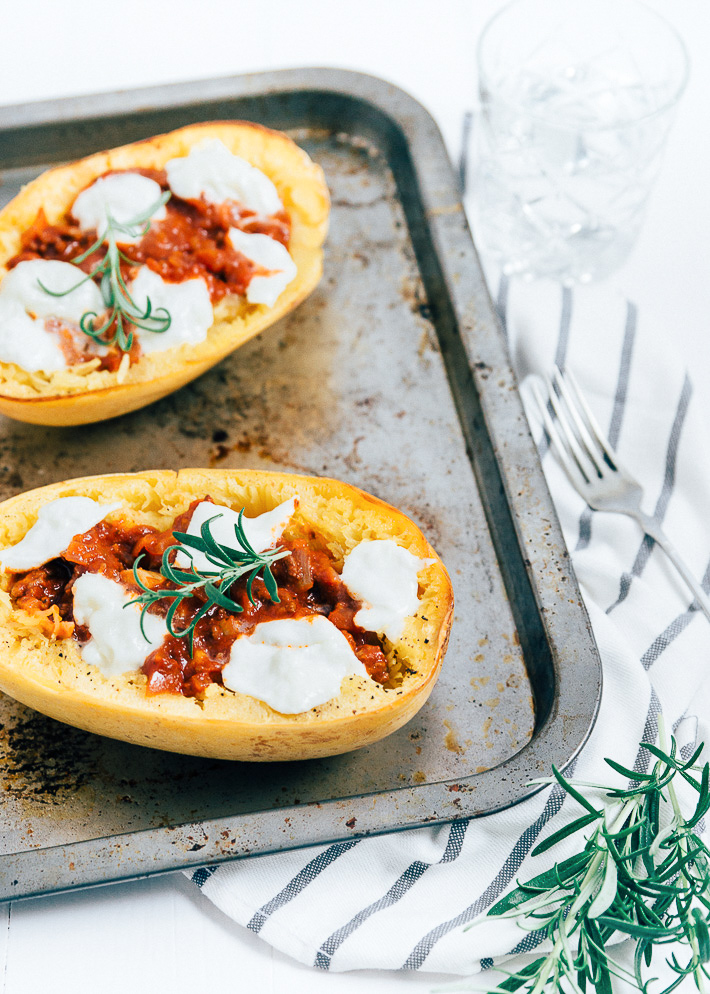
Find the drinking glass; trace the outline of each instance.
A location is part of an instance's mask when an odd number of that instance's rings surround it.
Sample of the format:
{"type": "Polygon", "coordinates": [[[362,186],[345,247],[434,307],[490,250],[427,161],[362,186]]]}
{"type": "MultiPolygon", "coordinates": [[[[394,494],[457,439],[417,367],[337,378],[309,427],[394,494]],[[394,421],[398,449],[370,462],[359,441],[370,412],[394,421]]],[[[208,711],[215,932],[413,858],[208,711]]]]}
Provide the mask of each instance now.
{"type": "Polygon", "coordinates": [[[677,104],[688,78],[688,59],[682,40],[665,20],[635,0],[514,0],[489,22],[480,39],[478,54],[481,113],[478,118],[472,188],[474,229],[480,248],[498,261],[506,273],[528,276],[551,276],[569,284],[607,277],[627,257],[639,232],[677,104]]]}

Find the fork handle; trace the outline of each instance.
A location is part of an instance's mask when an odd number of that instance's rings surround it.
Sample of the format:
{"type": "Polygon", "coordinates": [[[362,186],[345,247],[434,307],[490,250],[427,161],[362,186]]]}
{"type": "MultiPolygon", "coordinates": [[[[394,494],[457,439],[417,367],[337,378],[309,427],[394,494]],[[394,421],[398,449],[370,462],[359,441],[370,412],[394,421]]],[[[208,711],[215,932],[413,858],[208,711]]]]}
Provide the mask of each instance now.
{"type": "Polygon", "coordinates": [[[677,549],[669,539],[656,520],[645,514],[639,512],[638,519],[645,532],[660,546],[677,570],[693,594],[698,605],[702,610],[710,621],[710,599],[692,573],[677,549]]]}

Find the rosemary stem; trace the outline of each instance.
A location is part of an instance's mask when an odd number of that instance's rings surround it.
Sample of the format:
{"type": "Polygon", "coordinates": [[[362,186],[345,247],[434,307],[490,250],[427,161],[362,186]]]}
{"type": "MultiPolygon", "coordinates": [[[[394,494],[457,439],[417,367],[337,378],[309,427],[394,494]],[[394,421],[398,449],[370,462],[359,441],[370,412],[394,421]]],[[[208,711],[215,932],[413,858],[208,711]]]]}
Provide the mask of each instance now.
{"type": "Polygon", "coordinates": [[[543,990],[552,971],[556,964],[560,951],[560,943],[558,938],[553,945],[553,950],[548,956],[537,977],[536,982],[530,994],[540,994],[543,990]]]}
{"type": "Polygon", "coordinates": [[[242,613],[242,604],[230,597],[230,589],[237,580],[246,576],[246,595],[251,604],[255,603],[251,586],[259,574],[268,595],[273,602],[279,603],[278,587],[270,566],[292,553],[279,547],[258,552],[251,547],[244,531],[242,522],[244,511],[243,507],[234,528],[234,538],[237,548],[220,544],[211,533],[211,524],[223,516],[220,512],[200,525],[200,537],[178,531],[172,531],[178,545],[170,545],[163,553],[160,573],[171,585],[154,589],[145,585],[138,572],[141,556],[133,564],[134,580],[141,593],[126,605],[141,603],[141,630],[146,610],[152,605],[166,598],[172,602],[166,613],[167,633],[176,638],[186,637],[192,654],[196,625],[212,607],[219,607],[234,613],[242,613]],[[204,602],[197,612],[193,611],[188,626],[181,630],[174,626],[175,613],[199,591],[204,602]],[[175,565],[170,559],[177,551],[190,561],[187,569],[175,565]],[[195,552],[205,555],[209,565],[207,569],[196,568],[194,558],[195,552]]]}
{"type": "MultiPolygon", "coordinates": [[[[705,994],[706,990],[705,979],[698,941],[694,928],[687,926],[684,930],[693,955],[693,975],[696,986],[701,994],[705,994]]],[[[673,779],[666,785],[678,828],[682,826],[684,822],[683,815],[675,789],[673,779]]],[[[683,865],[680,874],[684,881],[692,885],[692,881],[688,875],[685,859],[688,855],[688,845],[687,838],[684,833],[679,833],[678,845],[683,855],[683,865]]],[[[658,730],[659,742],[664,752],[669,752],[664,717],[660,714],[658,720],[658,730]]],[[[688,924],[691,913],[692,899],[686,908],[676,897],[676,907],[684,926],[688,924]]]]}
{"type": "MultiPolygon", "coordinates": [[[[565,923],[569,920],[576,922],[577,916],[584,906],[592,896],[595,888],[596,880],[605,857],[604,852],[597,852],[591,860],[583,878],[578,896],[572,904],[565,920],[565,923]]],[[[595,833],[594,839],[598,833],[595,833]]]]}
{"type": "Polygon", "coordinates": [[[137,306],[126,286],[120,271],[121,260],[131,264],[131,259],[122,254],[118,246],[118,239],[121,234],[132,236],[145,235],[149,228],[152,215],[169,199],[171,193],[165,192],[147,211],[126,222],[118,222],[108,214],[106,230],[88,250],[70,261],[78,265],[105,244],[106,253],[103,259],[74,286],[62,291],[53,291],[39,282],[40,287],[52,296],[61,298],[89,280],[100,278],[100,290],[107,313],[103,324],[98,313],[90,311],[84,314],[79,323],[80,330],[102,346],[117,345],[122,352],[130,352],[133,340],[133,327],[157,333],[165,333],[171,325],[171,316],[165,308],[153,309],[150,299],[146,300],[145,311],[137,306]],[[113,333],[108,336],[113,325],[113,333]]]}

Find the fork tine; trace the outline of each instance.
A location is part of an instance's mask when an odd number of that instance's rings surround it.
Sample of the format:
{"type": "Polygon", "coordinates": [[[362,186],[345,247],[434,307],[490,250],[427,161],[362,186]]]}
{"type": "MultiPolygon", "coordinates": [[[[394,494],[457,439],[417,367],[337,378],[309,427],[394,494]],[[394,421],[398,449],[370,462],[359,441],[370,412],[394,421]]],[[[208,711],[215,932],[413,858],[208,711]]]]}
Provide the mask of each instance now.
{"type": "MultiPolygon", "coordinates": [[[[580,414],[580,410],[567,387],[564,376],[556,365],[553,368],[554,382],[560,395],[563,400],[576,429],[579,439],[594,467],[597,475],[601,477],[604,471],[603,458],[603,452],[593,439],[588,428],[580,414]]],[[[559,412],[557,416],[561,420],[559,412]]]]}
{"type": "Polygon", "coordinates": [[[591,431],[598,444],[603,451],[611,467],[615,470],[619,470],[618,458],[608,442],[588,404],[584,397],[573,373],[567,369],[565,376],[574,393],[580,409],[584,415],[591,431]]]}
{"type": "Polygon", "coordinates": [[[586,485],[589,481],[569,454],[555,425],[547,410],[548,401],[544,396],[537,382],[533,379],[531,384],[533,393],[538,406],[545,430],[550,440],[551,445],[571,483],[578,491],[586,485]]]}
{"type": "Polygon", "coordinates": [[[590,476],[595,474],[596,467],[590,459],[586,458],[577,438],[569,422],[569,418],[563,410],[558,396],[551,381],[546,377],[546,384],[550,404],[556,419],[556,425],[566,444],[567,450],[574,460],[587,483],[590,482],[590,476]]]}

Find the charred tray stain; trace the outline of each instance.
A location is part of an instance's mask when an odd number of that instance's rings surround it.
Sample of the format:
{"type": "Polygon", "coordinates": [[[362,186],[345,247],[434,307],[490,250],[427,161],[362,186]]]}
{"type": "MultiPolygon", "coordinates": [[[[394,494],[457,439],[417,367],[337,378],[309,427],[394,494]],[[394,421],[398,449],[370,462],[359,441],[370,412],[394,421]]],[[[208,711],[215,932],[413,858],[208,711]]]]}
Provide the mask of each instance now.
{"type": "Polygon", "coordinates": [[[27,802],[58,806],[66,804],[92,780],[92,760],[95,752],[93,736],[62,725],[19,705],[13,705],[13,714],[0,730],[0,745],[3,760],[0,776],[3,791],[27,802]]]}

